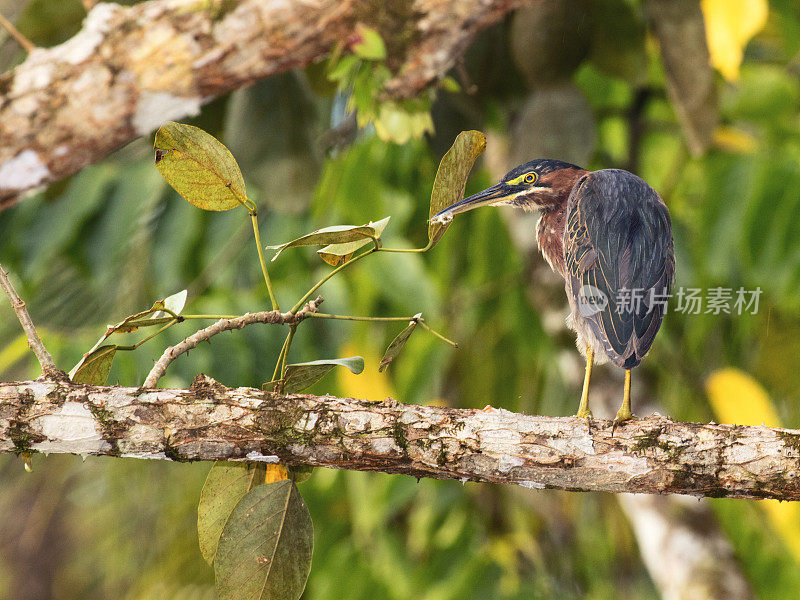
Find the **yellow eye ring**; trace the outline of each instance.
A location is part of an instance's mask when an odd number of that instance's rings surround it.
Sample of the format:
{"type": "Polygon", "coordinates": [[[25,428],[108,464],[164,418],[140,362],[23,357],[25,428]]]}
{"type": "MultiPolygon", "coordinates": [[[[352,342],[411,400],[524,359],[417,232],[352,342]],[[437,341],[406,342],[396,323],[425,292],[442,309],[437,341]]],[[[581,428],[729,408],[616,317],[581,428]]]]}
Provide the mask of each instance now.
{"type": "Polygon", "coordinates": [[[536,175],[533,173],[528,173],[524,178],[524,182],[529,184],[534,182],[536,179],[536,175]]]}

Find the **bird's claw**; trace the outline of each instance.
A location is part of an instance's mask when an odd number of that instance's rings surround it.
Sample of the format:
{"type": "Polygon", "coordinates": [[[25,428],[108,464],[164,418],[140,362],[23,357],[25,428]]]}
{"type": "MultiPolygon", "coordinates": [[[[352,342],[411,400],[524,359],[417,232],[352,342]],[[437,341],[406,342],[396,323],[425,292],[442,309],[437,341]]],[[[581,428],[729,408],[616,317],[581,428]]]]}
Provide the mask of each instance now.
{"type": "Polygon", "coordinates": [[[612,426],[612,436],[617,426],[624,422],[635,419],[635,415],[632,414],[630,410],[626,409],[620,408],[617,413],[613,421],[612,426]]]}
{"type": "Polygon", "coordinates": [[[579,409],[576,415],[575,414],[576,417],[584,419],[588,426],[590,421],[593,417],[591,410],[587,409],[579,409]]]}

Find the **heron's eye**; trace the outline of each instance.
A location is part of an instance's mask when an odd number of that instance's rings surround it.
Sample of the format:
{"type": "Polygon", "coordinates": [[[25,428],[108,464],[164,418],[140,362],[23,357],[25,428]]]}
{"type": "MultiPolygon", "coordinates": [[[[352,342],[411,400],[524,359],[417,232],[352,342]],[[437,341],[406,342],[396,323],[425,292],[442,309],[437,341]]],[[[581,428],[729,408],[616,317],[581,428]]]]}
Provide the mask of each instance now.
{"type": "Polygon", "coordinates": [[[529,184],[533,183],[536,179],[536,175],[533,173],[527,173],[524,178],[524,182],[529,184]]]}

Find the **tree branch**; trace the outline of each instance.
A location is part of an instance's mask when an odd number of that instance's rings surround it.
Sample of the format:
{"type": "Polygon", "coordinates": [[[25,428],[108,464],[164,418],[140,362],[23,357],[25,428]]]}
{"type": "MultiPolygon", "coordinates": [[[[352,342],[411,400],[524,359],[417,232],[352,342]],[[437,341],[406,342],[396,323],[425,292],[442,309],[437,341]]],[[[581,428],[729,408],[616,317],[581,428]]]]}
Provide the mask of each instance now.
{"type": "Polygon", "coordinates": [[[57,379],[66,378],[66,374],[57,368],[52,356],[47,349],[39,336],[27,310],[25,303],[20,297],[13,286],[6,272],[0,264],[0,287],[8,297],[28,340],[28,345],[37,358],[41,366],[43,374],[46,378],[57,379]]]}
{"type": "Polygon", "coordinates": [[[252,324],[284,324],[295,325],[315,313],[318,307],[323,301],[323,297],[317,297],[316,299],[305,304],[302,309],[294,313],[290,312],[282,313],[278,310],[249,313],[239,317],[221,319],[212,325],[197,331],[178,344],[167,348],[149,373],[143,385],[144,388],[154,388],[165,373],[168,366],[182,354],[196,348],[199,344],[224,331],[239,329],[252,324]]]}
{"type": "Polygon", "coordinates": [[[230,389],[201,374],[189,390],[180,390],[87,386],[55,381],[31,381],[0,384],[0,452],[36,451],[179,460],[251,460],[405,474],[413,476],[515,484],[530,488],[556,488],[577,491],[672,493],[719,497],[800,499],[800,431],[759,427],[675,422],[658,415],[621,425],[613,434],[610,421],[594,420],[590,426],[579,418],[530,416],[499,410],[486,411],[400,404],[392,400],[376,402],[326,396],[296,395],[283,396],[250,388],[230,389]]]}
{"type": "Polygon", "coordinates": [[[57,181],[100,159],[139,136],[146,135],[166,121],[196,115],[202,105],[227,92],[296,67],[303,67],[327,55],[336,44],[351,38],[358,21],[377,27],[386,39],[391,53],[386,61],[396,74],[386,89],[394,97],[411,97],[444,75],[479,30],[499,20],[508,11],[531,0],[416,0],[403,11],[376,0],[318,0],[314,2],[289,2],[274,0],[237,0],[201,2],[194,0],[152,0],[129,7],[104,2],[92,8],[80,33],[59,47],[32,50],[26,61],[0,79],[0,210],[16,202],[25,191],[57,181]]]}

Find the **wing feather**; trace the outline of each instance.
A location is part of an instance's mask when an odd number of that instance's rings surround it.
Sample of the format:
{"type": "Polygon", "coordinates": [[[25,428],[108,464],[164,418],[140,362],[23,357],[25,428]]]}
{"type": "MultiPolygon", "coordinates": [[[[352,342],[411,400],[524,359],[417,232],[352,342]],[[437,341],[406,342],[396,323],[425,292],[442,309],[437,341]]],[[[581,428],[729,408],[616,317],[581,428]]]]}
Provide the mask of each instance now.
{"type": "Polygon", "coordinates": [[[566,287],[574,306],[584,306],[577,317],[583,319],[597,339],[601,341],[610,359],[623,369],[637,366],[650,347],[664,317],[664,305],[657,300],[663,294],[669,295],[673,283],[675,263],[670,218],[667,208],[656,192],[641,179],[625,171],[608,169],[587,174],[576,184],[568,200],[564,251],[566,268],[566,287]],[[604,295],[608,302],[601,311],[587,307],[580,295],[583,286],[591,286],[604,295]],[[652,294],[656,295],[656,301],[651,302],[652,294]]]}

